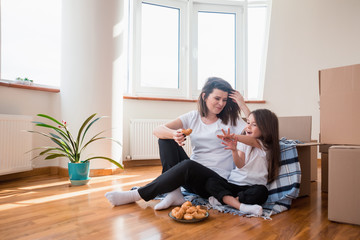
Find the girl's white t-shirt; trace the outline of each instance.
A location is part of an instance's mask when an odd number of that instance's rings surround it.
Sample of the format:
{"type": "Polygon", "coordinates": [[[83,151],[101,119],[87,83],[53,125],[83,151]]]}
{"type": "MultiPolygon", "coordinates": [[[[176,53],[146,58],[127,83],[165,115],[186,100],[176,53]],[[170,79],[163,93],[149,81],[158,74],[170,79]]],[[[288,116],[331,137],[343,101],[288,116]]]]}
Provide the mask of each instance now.
{"type": "Polygon", "coordinates": [[[253,185],[258,184],[266,186],[267,182],[268,174],[268,163],[266,157],[266,150],[250,146],[242,143],[237,143],[237,149],[245,153],[245,165],[241,168],[235,167],[231,172],[230,176],[228,180],[231,183],[242,186],[249,185],[253,185]]]}
{"type": "Polygon", "coordinates": [[[184,129],[192,128],[192,132],[190,136],[192,148],[192,154],[190,158],[195,161],[211,169],[227,180],[234,165],[232,154],[230,150],[224,149],[225,145],[221,144],[222,141],[216,135],[222,135],[222,128],[226,131],[230,128],[230,133],[241,134],[246,125],[245,121],[240,117],[236,126],[232,126],[230,123],[226,125],[219,119],[214,123],[210,124],[206,124],[202,122],[200,113],[195,110],[182,115],[179,117],[182,122],[184,129]]]}

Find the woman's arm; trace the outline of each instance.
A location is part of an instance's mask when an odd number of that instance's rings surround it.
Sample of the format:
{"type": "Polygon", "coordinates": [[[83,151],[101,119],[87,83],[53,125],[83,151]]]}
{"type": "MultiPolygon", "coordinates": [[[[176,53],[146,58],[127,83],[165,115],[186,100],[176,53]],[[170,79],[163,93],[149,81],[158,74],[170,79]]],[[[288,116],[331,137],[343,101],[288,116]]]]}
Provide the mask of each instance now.
{"type": "Polygon", "coordinates": [[[246,118],[248,118],[250,114],[251,111],[250,110],[247,106],[243,97],[240,93],[239,91],[233,91],[233,92],[229,94],[229,96],[233,101],[237,103],[240,108],[242,112],[244,112],[246,118]]]}
{"type": "Polygon", "coordinates": [[[161,125],[157,127],[153,130],[153,134],[157,137],[161,139],[173,139],[181,146],[183,146],[184,145],[185,137],[183,133],[182,132],[183,125],[181,120],[178,118],[174,120],[163,125],[161,125]]]}

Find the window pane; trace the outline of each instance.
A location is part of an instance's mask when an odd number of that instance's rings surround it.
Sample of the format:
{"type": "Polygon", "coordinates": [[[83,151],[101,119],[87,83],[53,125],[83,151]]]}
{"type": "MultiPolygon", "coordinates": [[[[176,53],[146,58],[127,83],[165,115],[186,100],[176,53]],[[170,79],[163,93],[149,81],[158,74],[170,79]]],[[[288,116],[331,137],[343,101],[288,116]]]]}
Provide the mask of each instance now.
{"type": "Polygon", "coordinates": [[[235,36],[235,22],[236,18],[235,14],[210,12],[198,12],[198,84],[197,88],[201,89],[206,79],[212,76],[220,77],[226,80],[234,87],[235,87],[235,36]]]}
{"type": "Polygon", "coordinates": [[[1,79],[14,80],[18,77],[32,79],[35,83],[56,86],[60,86],[60,47],[61,42],[60,38],[61,18],[61,0],[1,0],[1,79]]]}
{"type": "Polygon", "coordinates": [[[162,6],[143,3],[142,6],[142,17],[141,52],[141,87],[156,87],[177,89],[179,86],[178,78],[179,74],[179,9],[171,8],[162,6]]]}
{"type": "Polygon", "coordinates": [[[258,98],[258,94],[261,70],[262,70],[262,66],[261,66],[264,54],[265,33],[266,21],[267,7],[253,7],[248,9],[248,99],[254,99],[258,98]]]}

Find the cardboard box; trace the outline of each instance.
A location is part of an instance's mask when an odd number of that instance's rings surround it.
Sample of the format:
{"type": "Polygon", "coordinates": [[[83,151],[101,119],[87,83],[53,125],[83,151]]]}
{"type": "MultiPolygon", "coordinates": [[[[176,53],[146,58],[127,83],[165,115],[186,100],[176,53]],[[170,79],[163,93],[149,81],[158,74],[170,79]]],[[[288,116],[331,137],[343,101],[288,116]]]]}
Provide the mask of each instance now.
{"type": "Polygon", "coordinates": [[[360,169],[360,146],[333,146],[329,148],[329,182],[328,205],[328,220],[360,225],[360,209],[359,205],[360,201],[360,179],[359,175],[360,169]]]}
{"type": "Polygon", "coordinates": [[[322,154],[321,152],[321,190],[324,192],[328,192],[328,153],[323,152],[322,154]]]}
{"type": "Polygon", "coordinates": [[[321,190],[324,192],[328,192],[328,180],[329,176],[328,169],[328,158],[329,148],[333,146],[342,146],[337,144],[330,145],[332,144],[320,144],[319,147],[319,151],[321,154],[321,190]]]}
{"type": "MultiPolygon", "coordinates": [[[[318,144],[315,146],[311,146],[311,162],[310,160],[311,168],[311,174],[310,179],[313,183],[313,181],[317,181],[318,169],[318,160],[317,162],[318,156],[317,158],[318,152],[318,144]]],[[[317,143],[317,140],[313,140],[310,142],[314,143],[317,143]]]]}
{"type": "Polygon", "coordinates": [[[299,197],[306,196],[310,196],[311,184],[311,166],[314,165],[310,163],[313,161],[316,161],[316,159],[312,159],[313,154],[312,152],[312,148],[317,146],[317,143],[311,143],[311,136],[312,116],[294,116],[290,117],[278,117],[279,121],[279,134],[280,138],[284,137],[289,140],[299,140],[305,144],[298,144],[297,146],[298,158],[300,163],[301,171],[301,180],[299,197]]]}
{"type": "Polygon", "coordinates": [[[327,69],[319,71],[320,111],[320,142],[327,144],[343,144],[360,145],[360,113],[359,109],[360,103],[360,64],[349,66],[327,69]]]}

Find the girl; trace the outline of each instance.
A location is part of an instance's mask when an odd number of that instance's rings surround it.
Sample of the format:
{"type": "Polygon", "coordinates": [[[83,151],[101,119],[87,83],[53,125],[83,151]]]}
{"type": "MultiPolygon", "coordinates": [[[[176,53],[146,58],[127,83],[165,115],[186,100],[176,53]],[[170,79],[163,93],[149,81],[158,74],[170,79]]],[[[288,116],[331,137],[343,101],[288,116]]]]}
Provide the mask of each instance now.
{"type": "Polygon", "coordinates": [[[266,184],[272,182],[277,177],[280,164],[280,153],[278,123],[277,115],[266,109],[260,109],[252,112],[248,119],[248,123],[245,129],[245,135],[240,135],[230,134],[230,129],[226,134],[223,129],[223,135],[217,136],[224,141],[225,149],[231,150],[234,161],[236,167],[232,170],[228,181],[218,177],[210,177],[205,186],[206,190],[220,202],[229,205],[246,213],[250,212],[256,215],[262,215],[262,205],[267,200],[268,194],[266,184]]]}

